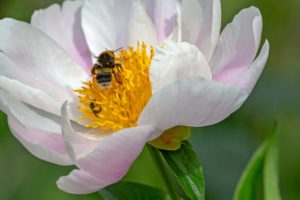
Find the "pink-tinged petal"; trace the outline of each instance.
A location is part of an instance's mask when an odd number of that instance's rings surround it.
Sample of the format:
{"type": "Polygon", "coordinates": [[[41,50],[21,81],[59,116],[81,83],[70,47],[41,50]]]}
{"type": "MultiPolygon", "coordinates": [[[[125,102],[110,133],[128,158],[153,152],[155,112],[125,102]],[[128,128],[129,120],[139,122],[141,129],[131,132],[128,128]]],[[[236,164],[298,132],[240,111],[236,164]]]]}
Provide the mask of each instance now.
{"type": "Polygon", "coordinates": [[[146,142],[160,131],[152,126],[147,125],[131,128],[123,129],[100,139],[95,149],[91,153],[84,157],[80,159],[78,159],[78,163],[81,169],[96,177],[100,178],[104,178],[108,181],[115,182],[121,179],[125,174],[128,170],[132,163],[141,152],[146,142]]]}
{"type": "Polygon", "coordinates": [[[142,2],[148,14],[152,20],[156,28],[157,36],[159,42],[163,41],[166,38],[170,35],[176,26],[177,18],[177,4],[180,3],[176,0],[162,0],[164,1],[158,0],[145,0],[142,2]]]}
{"type": "Polygon", "coordinates": [[[156,49],[155,55],[151,63],[150,72],[150,78],[152,89],[153,94],[159,90],[159,89],[163,88],[169,84],[179,80],[181,80],[192,77],[202,77],[207,79],[211,79],[211,74],[209,65],[205,58],[196,46],[183,42],[177,42],[166,40],[161,46],[156,49]]]}
{"type": "Polygon", "coordinates": [[[133,162],[141,152],[146,142],[155,135],[157,135],[157,130],[151,126],[143,126],[139,127],[121,130],[99,140],[96,148],[86,156],[78,160],[77,163],[80,169],[73,172],[67,176],[60,178],[58,182],[59,188],[67,192],[77,194],[84,194],[98,191],[103,188],[120,180],[127,172],[133,162]],[[82,188],[83,183],[86,187],[82,188]]]}
{"type": "Polygon", "coordinates": [[[22,84],[45,92],[46,94],[62,104],[66,100],[72,101],[74,98],[72,90],[81,87],[82,81],[86,80],[89,78],[87,73],[76,63],[71,59],[67,53],[52,40],[42,33],[28,24],[11,19],[5,19],[0,21],[0,66],[1,68],[0,75],[12,80],[17,80],[22,84]]]}
{"type": "Polygon", "coordinates": [[[29,106],[10,97],[4,93],[0,91],[1,97],[0,102],[0,106],[7,115],[8,117],[8,123],[11,131],[16,138],[22,143],[25,148],[35,156],[43,160],[53,163],[61,165],[69,165],[73,164],[66,150],[63,138],[60,132],[56,132],[59,128],[59,124],[57,124],[57,117],[29,106]]]}
{"type": "Polygon", "coordinates": [[[45,33],[66,50],[73,59],[80,65],[88,70],[92,65],[91,55],[87,46],[86,42],[81,25],[81,9],[84,1],[65,1],[61,8],[57,3],[43,10],[35,11],[31,19],[31,25],[45,33]]]}
{"type": "Polygon", "coordinates": [[[106,186],[107,186],[107,182],[105,180],[97,178],[84,171],[75,169],[67,176],[59,178],[57,182],[57,186],[62,190],[69,193],[78,194],[85,194],[92,193],[98,191],[106,186]]]}
{"type": "Polygon", "coordinates": [[[215,51],[210,62],[210,66],[212,66],[213,76],[216,76],[224,70],[235,69],[250,66],[254,59],[258,50],[260,42],[262,29],[262,18],[260,13],[258,9],[254,7],[250,7],[241,11],[233,20],[233,22],[226,26],[220,37],[215,51]]]}
{"type": "Polygon", "coordinates": [[[209,60],[219,37],[221,24],[221,9],[220,0],[182,0],[182,41],[186,41],[193,44],[197,45],[204,55],[209,60]]]}
{"type": "Polygon", "coordinates": [[[74,159],[79,170],[75,170],[68,175],[59,179],[57,183],[61,189],[67,192],[77,194],[84,194],[98,191],[103,188],[120,180],[127,172],[133,162],[141,152],[146,142],[152,139],[159,133],[159,130],[150,125],[140,126],[137,127],[124,129],[108,135],[101,136],[101,130],[99,130],[99,136],[93,138],[87,133],[83,134],[75,131],[68,120],[67,104],[65,103],[62,108],[62,127],[70,155],[74,159]]]}
{"type": "Polygon", "coordinates": [[[269,54],[269,43],[266,41],[259,55],[256,59],[249,67],[237,68],[231,68],[223,70],[221,73],[218,74],[213,78],[217,81],[227,85],[234,85],[240,88],[250,94],[255,85],[263,70],[268,58],[269,54]]]}
{"type": "Polygon", "coordinates": [[[55,164],[64,165],[72,165],[73,163],[70,158],[66,150],[63,138],[59,135],[55,133],[47,132],[24,127],[24,126],[13,117],[9,115],[8,118],[8,122],[10,129],[13,134],[22,144],[28,151],[38,158],[55,164]]]}
{"type": "Polygon", "coordinates": [[[113,50],[121,47],[125,48],[129,45],[134,45],[136,40],[144,41],[148,44],[154,43],[156,39],[156,35],[154,26],[141,5],[140,1],[122,0],[87,0],[83,6],[82,15],[82,26],[89,46],[92,52],[96,56],[106,49],[113,50]]]}
{"type": "Polygon", "coordinates": [[[176,126],[187,126],[200,127],[214,124],[226,118],[240,107],[247,97],[246,93],[235,87],[227,86],[210,80],[206,80],[200,77],[192,78],[181,80],[167,86],[154,94],[141,114],[137,124],[141,125],[146,124],[151,124],[162,130],[166,130],[176,126]]]}

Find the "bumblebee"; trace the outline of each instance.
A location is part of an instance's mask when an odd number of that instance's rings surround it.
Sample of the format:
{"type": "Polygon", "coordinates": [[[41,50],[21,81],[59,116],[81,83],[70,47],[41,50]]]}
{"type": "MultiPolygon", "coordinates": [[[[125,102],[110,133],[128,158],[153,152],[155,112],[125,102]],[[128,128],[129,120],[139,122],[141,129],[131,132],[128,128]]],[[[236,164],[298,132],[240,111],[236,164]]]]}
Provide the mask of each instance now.
{"type": "Polygon", "coordinates": [[[112,79],[112,75],[114,75],[114,77],[117,83],[122,84],[122,79],[120,73],[121,68],[122,70],[122,66],[120,63],[116,63],[115,52],[123,48],[119,48],[118,50],[112,51],[107,50],[102,52],[97,58],[96,56],[96,62],[93,67],[91,71],[91,74],[96,77],[96,79],[101,89],[102,88],[106,88],[110,87],[112,79]]]}

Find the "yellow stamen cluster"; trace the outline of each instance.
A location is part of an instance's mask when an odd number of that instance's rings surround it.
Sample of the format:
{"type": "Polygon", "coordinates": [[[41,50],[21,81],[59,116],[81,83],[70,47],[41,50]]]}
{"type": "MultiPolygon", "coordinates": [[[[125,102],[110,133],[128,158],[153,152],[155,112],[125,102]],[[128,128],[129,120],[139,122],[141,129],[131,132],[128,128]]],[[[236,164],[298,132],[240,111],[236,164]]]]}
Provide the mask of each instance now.
{"type": "Polygon", "coordinates": [[[87,127],[94,128],[101,128],[102,130],[115,131],[124,128],[136,126],[137,121],[139,116],[152,94],[151,91],[151,85],[149,77],[149,69],[151,61],[154,55],[154,50],[151,46],[150,50],[143,42],[140,46],[139,42],[136,48],[132,47],[128,47],[128,50],[121,50],[118,56],[116,54],[116,62],[121,64],[122,68],[119,72],[122,82],[121,84],[116,81],[113,75],[111,86],[108,88],[101,88],[94,77],[88,82],[83,82],[84,86],[80,89],[74,91],[79,93],[79,98],[82,105],[79,107],[83,113],[81,119],[88,120],[87,127]]]}

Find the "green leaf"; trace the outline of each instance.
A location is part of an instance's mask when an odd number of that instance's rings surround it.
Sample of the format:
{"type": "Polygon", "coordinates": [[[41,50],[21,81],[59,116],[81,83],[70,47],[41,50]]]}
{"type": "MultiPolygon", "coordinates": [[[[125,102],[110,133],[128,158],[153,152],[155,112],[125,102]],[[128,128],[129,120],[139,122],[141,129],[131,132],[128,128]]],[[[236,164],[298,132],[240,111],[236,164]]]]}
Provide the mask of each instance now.
{"type": "Polygon", "coordinates": [[[261,177],[261,173],[263,169],[263,164],[266,152],[268,146],[266,142],[258,148],[252,157],[242,175],[240,179],[234,195],[234,200],[250,200],[257,199],[257,193],[256,188],[257,190],[259,180],[261,177]]]}
{"type": "Polygon", "coordinates": [[[270,143],[268,149],[266,153],[266,156],[264,164],[264,194],[265,200],[281,200],[280,189],[279,190],[278,163],[278,134],[274,134],[274,136],[270,138],[270,143]]]}
{"type": "Polygon", "coordinates": [[[275,133],[257,149],[249,162],[240,179],[234,195],[234,200],[251,200],[255,199],[274,200],[281,200],[279,187],[278,168],[278,144],[277,133],[275,133]],[[262,195],[259,198],[258,196],[261,190],[262,195]],[[262,184],[259,183],[262,182],[262,184]]]}
{"type": "Polygon", "coordinates": [[[193,149],[191,145],[188,141],[184,141],[181,148],[175,151],[171,151],[161,150],[163,156],[167,163],[174,173],[179,183],[187,196],[193,200],[205,200],[205,183],[202,169],[196,154],[193,149]]]}
{"type": "Polygon", "coordinates": [[[167,194],[163,191],[157,188],[138,183],[131,182],[127,182],[123,181],[110,186],[100,191],[99,192],[103,199],[106,200],[152,200],[156,199],[163,200],[167,200],[169,199],[167,194]]]}

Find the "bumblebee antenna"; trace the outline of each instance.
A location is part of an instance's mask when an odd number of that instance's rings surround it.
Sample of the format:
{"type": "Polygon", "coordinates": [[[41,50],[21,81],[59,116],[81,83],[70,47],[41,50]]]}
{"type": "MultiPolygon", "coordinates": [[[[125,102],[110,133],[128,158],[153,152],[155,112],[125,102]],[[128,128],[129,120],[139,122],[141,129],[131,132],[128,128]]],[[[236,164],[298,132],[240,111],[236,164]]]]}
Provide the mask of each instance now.
{"type": "Polygon", "coordinates": [[[124,48],[122,47],[119,48],[115,50],[114,49],[114,53],[124,48]]]}

